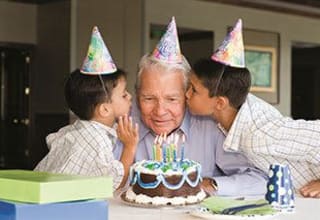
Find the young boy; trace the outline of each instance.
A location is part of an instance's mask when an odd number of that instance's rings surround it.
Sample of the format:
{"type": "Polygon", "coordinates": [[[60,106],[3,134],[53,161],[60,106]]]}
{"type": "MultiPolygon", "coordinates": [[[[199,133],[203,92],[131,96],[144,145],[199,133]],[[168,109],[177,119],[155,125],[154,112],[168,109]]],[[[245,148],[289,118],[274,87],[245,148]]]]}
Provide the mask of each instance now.
{"type": "Polygon", "coordinates": [[[266,172],[268,172],[270,164],[278,163],[289,164],[295,189],[300,191],[303,196],[310,197],[320,197],[320,121],[314,121],[294,120],[290,118],[282,116],[279,111],[269,104],[249,93],[251,83],[250,72],[242,65],[234,65],[235,63],[220,59],[216,52],[211,59],[201,60],[194,65],[193,72],[190,77],[190,86],[186,94],[188,107],[193,114],[210,116],[219,123],[226,136],[223,148],[227,151],[236,151],[243,152],[254,165],[266,172]]]}
{"type": "Polygon", "coordinates": [[[61,128],[58,132],[48,135],[46,139],[50,151],[42,161],[37,166],[34,170],[60,173],[77,174],[91,176],[96,176],[109,175],[113,177],[114,183],[114,190],[125,185],[128,176],[129,168],[133,161],[138,139],[138,128],[132,125],[132,121],[125,115],[129,113],[131,102],[131,96],[126,90],[126,81],[124,72],[119,70],[111,75],[105,75],[101,76],[105,86],[106,91],[109,91],[109,97],[105,94],[98,76],[88,76],[83,74],[77,69],[69,76],[65,85],[65,95],[68,106],[79,118],[72,124],[61,128]],[[124,150],[120,161],[115,160],[112,152],[117,136],[124,144],[124,150]],[[113,126],[117,119],[119,124],[116,132],[113,126]]]}
{"type": "Polygon", "coordinates": [[[91,176],[97,176],[108,175],[113,177],[114,184],[113,185],[114,190],[122,187],[126,184],[129,172],[130,165],[133,163],[138,141],[138,127],[132,124],[132,119],[125,116],[129,113],[131,105],[131,96],[126,89],[126,79],[124,71],[116,68],[106,47],[96,27],[93,32],[93,41],[98,48],[89,47],[89,52],[81,71],[77,70],[72,73],[68,78],[65,85],[65,96],[68,106],[79,118],[72,124],[61,128],[58,132],[48,135],[46,139],[50,151],[46,156],[37,166],[34,170],[58,173],[77,174],[91,176]],[[123,152],[119,161],[114,158],[112,151],[116,141],[117,136],[123,142],[124,148],[123,152]],[[118,120],[118,126],[116,131],[113,127],[118,120]]]}

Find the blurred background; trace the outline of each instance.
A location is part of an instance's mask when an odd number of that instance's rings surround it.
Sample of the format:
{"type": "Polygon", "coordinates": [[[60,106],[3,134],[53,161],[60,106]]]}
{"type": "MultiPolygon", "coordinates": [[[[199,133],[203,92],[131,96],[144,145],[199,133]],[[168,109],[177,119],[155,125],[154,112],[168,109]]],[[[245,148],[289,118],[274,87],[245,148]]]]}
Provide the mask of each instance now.
{"type": "Polygon", "coordinates": [[[133,93],[138,60],[142,55],[152,50],[164,32],[172,16],[176,18],[182,51],[192,65],[198,58],[210,56],[224,38],[228,30],[234,25],[238,18],[243,18],[244,40],[248,60],[255,82],[252,92],[275,106],[282,114],[298,119],[320,119],[320,0],[163,0],[0,0],[0,76],[1,88],[0,93],[1,113],[0,136],[0,169],[15,168],[32,169],[48,151],[45,141],[46,135],[69,123],[70,115],[65,103],[63,93],[64,80],[72,70],[80,66],[86,54],[93,26],[97,25],[117,65],[128,72],[129,90],[133,93]]]}

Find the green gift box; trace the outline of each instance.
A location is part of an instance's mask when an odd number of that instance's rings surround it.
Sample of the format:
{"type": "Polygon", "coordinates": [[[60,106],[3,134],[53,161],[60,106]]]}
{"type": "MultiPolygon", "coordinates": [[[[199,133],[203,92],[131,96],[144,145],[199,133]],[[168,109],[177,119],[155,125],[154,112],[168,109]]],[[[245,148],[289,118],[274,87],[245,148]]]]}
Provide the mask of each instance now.
{"type": "Polygon", "coordinates": [[[44,172],[40,172],[25,170],[0,170],[0,198],[3,199],[31,203],[47,203],[69,201],[105,198],[113,196],[112,177],[90,177],[74,175],[60,174],[56,174],[44,172]]]}

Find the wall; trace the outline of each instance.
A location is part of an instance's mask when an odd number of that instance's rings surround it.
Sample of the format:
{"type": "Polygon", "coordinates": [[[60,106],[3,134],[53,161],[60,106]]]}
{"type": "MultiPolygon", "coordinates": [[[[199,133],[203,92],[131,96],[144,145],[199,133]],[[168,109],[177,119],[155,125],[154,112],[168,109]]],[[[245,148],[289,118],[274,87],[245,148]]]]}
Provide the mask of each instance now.
{"type": "Polygon", "coordinates": [[[4,1],[0,1],[0,42],[24,43],[31,44],[35,44],[37,40],[36,31],[37,6],[29,4],[13,3],[4,1]]]}
{"type": "Polygon", "coordinates": [[[36,50],[36,59],[37,69],[33,83],[33,94],[35,98],[34,107],[36,113],[66,113],[67,109],[65,104],[63,91],[65,78],[67,77],[70,71],[70,6],[70,2],[66,1],[60,1],[62,2],[43,4],[38,6],[37,35],[38,40],[36,50]]]}
{"type": "Polygon", "coordinates": [[[71,49],[71,69],[79,68],[80,67],[87,52],[93,26],[98,26],[100,32],[117,66],[124,69],[128,72],[128,86],[130,91],[133,92],[137,63],[142,53],[141,47],[142,37],[142,0],[116,0],[93,0],[89,1],[85,0],[72,0],[72,9],[71,42],[73,42],[71,49]],[[89,16],[88,12],[92,12],[89,16]]]}
{"type": "MultiPolygon", "coordinates": [[[[320,20],[298,16],[291,15],[214,3],[191,0],[164,0],[160,1],[154,0],[145,1],[141,0],[132,1],[128,0],[94,0],[90,1],[82,0],[72,0],[73,20],[71,42],[71,50],[69,70],[80,66],[85,55],[90,37],[92,26],[97,24],[118,66],[123,68],[129,72],[129,90],[133,92],[137,62],[143,53],[150,51],[148,39],[149,23],[167,24],[172,15],[176,16],[177,26],[214,31],[215,47],[219,45],[225,35],[227,26],[233,25],[237,18],[242,17],[245,28],[280,33],[280,56],[279,77],[280,83],[279,104],[275,105],[283,114],[290,115],[291,97],[291,42],[305,42],[320,43],[320,28],[313,28],[320,26],[320,20]],[[93,13],[88,14],[88,10],[93,13]]],[[[24,4],[5,2],[0,1],[0,42],[37,43],[37,6],[29,4],[24,4]]],[[[47,15],[56,13],[62,22],[51,22],[50,25],[67,25],[68,21],[61,12],[55,10],[47,15]]],[[[61,78],[55,82],[57,86],[56,90],[61,97],[61,78]]],[[[55,39],[48,35],[42,38],[49,42],[55,39]]],[[[56,111],[56,105],[48,107],[47,111],[56,111]]],[[[40,104],[45,97],[39,97],[38,102],[40,107],[45,108],[40,104]]],[[[42,30],[47,27],[44,22],[42,30]]],[[[51,67],[55,65],[48,63],[51,67]]],[[[61,111],[60,104],[58,111],[61,111]]]]}
{"type": "Polygon", "coordinates": [[[31,143],[29,148],[30,166],[32,169],[48,151],[45,138],[48,134],[56,131],[68,123],[68,109],[65,102],[64,95],[64,84],[65,78],[70,74],[70,15],[71,5],[69,1],[60,1],[51,3],[43,4],[37,6],[38,15],[37,20],[37,35],[36,56],[34,61],[36,65],[36,70],[32,78],[32,114],[31,143]]]}
{"type": "MultiPolygon", "coordinates": [[[[244,28],[275,32],[280,33],[280,54],[279,77],[280,83],[279,100],[279,104],[275,105],[284,115],[291,115],[291,46],[292,42],[305,42],[320,43],[320,28],[315,28],[320,26],[320,20],[298,16],[277,13],[222,4],[191,0],[164,0],[160,1],[156,0],[145,1],[144,31],[144,38],[148,39],[148,36],[150,23],[161,24],[167,24],[173,14],[176,18],[178,27],[190,28],[208,30],[214,31],[215,48],[221,43],[225,36],[227,27],[233,25],[238,18],[242,18],[244,23],[244,28]]],[[[144,43],[144,51],[146,52],[153,49],[148,47],[148,40],[147,39],[144,43]]]]}

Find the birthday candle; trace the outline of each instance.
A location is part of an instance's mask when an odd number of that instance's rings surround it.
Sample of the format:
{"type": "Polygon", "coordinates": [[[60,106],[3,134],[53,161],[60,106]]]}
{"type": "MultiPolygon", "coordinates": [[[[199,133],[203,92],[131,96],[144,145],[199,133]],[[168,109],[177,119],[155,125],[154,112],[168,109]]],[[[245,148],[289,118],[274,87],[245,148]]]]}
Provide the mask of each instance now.
{"type": "Polygon", "coordinates": [[[165,132],[163,136],[162,152],[163,157],[162,159],[164,164],[165,162],[166,164],[167,159],[166,156],[166,140],[167,136],[165,132]]]}
{"type": "Polygon", "coordinates": [[[182,138],[181,151],[181,161],[183,161],[184,157],[184,148],[185,140],[185,136],[186,135],[182,134],[182,138]]]}
{"type": "Polygon", "coordinates": [[[160,135],[158,139],[157,147],[156,156],[157,159],[156,160],[160,162],[162,161],[162,156],[161,147],[162,141],[163,139],[161,135],[160,135]]]}
{"type": "Polygon", "coordinates": [[[174,146],[173,151],[173,161],[176,162],[177,152],[176,153],[176,148],[174,146]]]}
{"type": "Polygon", "coordinates": [[[177,150],[178,146],[179,136],[178,134],[175,134],[174,144],[173,147],[174,145],[173,152],[173,161],[176,162],[177,156],[177,150]]]}
{"type": "Polygon", "coordinates": [[[166,157],[167,157],[166,161],[169,162],[170,162],[170,145],[171,144],[167,143],[166,148],[166,157]]]}
{"type": "Polygon", "coordinates": [[[157,161],[162,162],[163,161],[163,157],[161,145],[159,145],[159,160],[157,161]]]}
{"type": "Polygon", "coordinates": [[[164,141],[162,145],[162,151],[163,159],[162,157],[163,163],[166,163],[167,161],[167,157],[166,152],[167,154],[166,150],[167,146],[166,148],[166,142],[164,141]]]}
{"type": "Polygon", "coordinates": [[[156,158],[156,145],[153,145],[152,148],[152,159],[155,160],[156,158]]]}
{"type": "Polygon", "coordinates": [[[154,141],[154,143],[152,149],[152,159],[155,160],[156,160],[156,147],[158,139],[158,137],[157,135],[154,141]]]}

